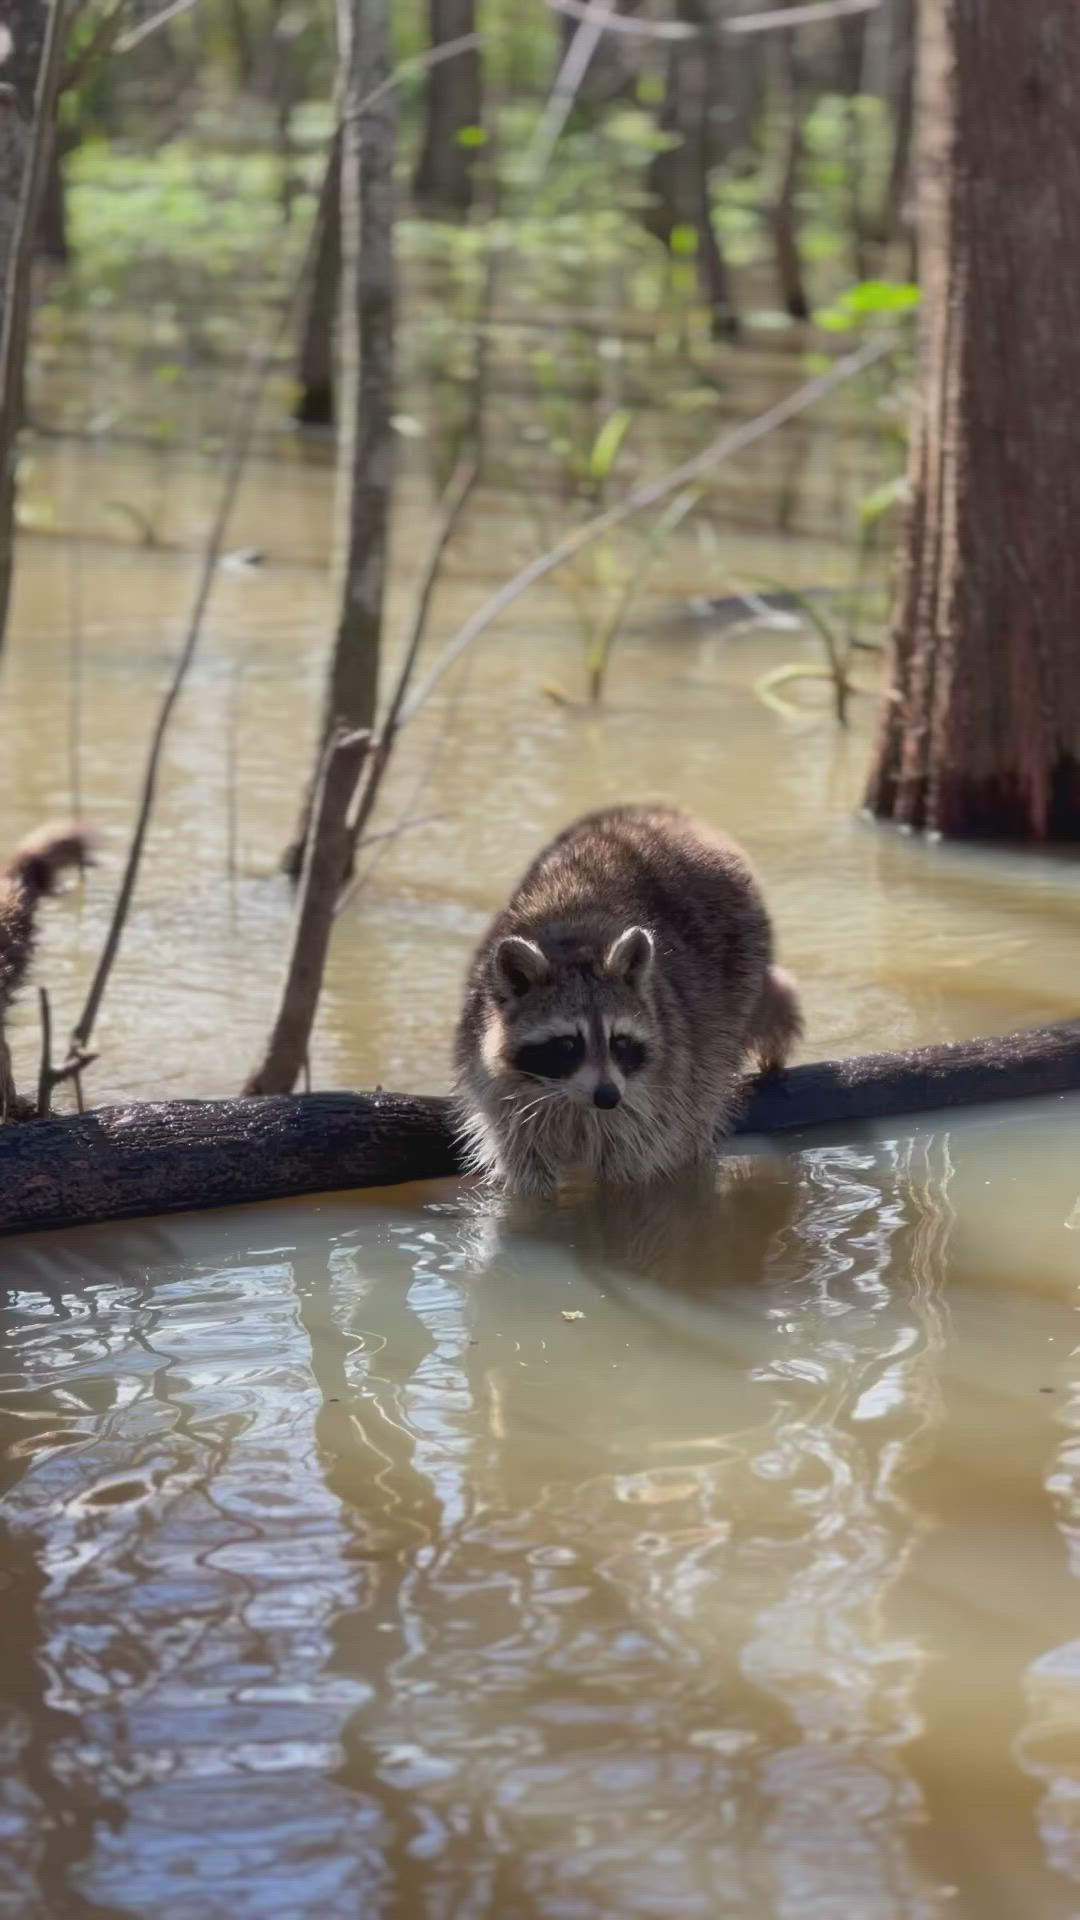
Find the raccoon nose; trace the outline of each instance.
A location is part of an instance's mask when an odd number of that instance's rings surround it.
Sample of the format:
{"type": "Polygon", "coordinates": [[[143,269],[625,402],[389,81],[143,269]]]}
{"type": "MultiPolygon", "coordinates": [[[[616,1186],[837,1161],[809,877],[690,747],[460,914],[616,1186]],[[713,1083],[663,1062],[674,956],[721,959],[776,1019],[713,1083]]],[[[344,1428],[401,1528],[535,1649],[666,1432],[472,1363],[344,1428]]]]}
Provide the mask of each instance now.
{"type": "Polygon", "coordinates": [[[619,1089],[614,1083],[607,1081],[601,1081],[595,1087],[593,1097],[595,1105],[599,1108],[606,1110],[614,1109],[620,1103],[622,1095],[619,1089]]]}

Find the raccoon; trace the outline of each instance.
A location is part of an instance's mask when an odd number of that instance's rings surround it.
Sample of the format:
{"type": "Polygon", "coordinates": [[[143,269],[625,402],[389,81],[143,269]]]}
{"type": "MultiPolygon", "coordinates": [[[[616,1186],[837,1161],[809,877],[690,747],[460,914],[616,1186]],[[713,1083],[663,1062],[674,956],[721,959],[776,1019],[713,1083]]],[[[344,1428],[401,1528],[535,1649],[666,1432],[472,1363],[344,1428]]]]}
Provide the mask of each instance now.
{"type": "Polygon", "coordinates": [[[41,898],[53,892],[59,875],[66,869],[83,867],[92,861],[92,837],[88,829],[77,824],[45,827],[22,843],[0,873],[0,1010],[6,1011],[25,977],[33,951],[37,907],[41,898]]]}
{"type": "Polygon", "coordinates": [[[80,868],[92,863],[92,834],[82,825],[46,826],[22,844],[0,872],[0,1119],[15,1108],[10,1058],[4,1034],[5,1019],[12,1002],[27,973],[34,947],[37,909],[41,898],[53,893],[59,875],[68,868],[80,868]]]}
{"type": "Polygon", "coordinates": [[[456,1109],[469,1167],[521,1193],[549,1194],[562,1177],[580,1171],[605,1184],[635,1183],[674,1173],[711,1157],[715,1135],[733,1122],[743,1064],[753,1060],[763,1072],[782,1069],[803,1028],[795,982],[772,963],[772,928],[754,873],[738,847],[686,813],[672,808],[625,806],[590,814],[565,830],[539,855],[489,929],[473,960],[456,1037],[456,1109]]]}

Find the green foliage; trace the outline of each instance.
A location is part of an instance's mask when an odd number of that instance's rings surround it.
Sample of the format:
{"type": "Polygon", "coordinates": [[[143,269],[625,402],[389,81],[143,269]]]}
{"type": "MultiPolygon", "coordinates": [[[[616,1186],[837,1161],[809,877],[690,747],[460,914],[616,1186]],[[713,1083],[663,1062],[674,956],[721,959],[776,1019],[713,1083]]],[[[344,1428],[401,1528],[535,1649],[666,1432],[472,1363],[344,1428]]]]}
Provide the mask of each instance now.
{"type": "Polygon", "coordinates": [[[814,316],[817,325],[829,332],[844,332],[878,320],[895,323],[897,319],[911,314],[920,302],[920,290],[912,283],[873,279],[860,282],[842,291],[830,305],[818,309],[814,316]]]}

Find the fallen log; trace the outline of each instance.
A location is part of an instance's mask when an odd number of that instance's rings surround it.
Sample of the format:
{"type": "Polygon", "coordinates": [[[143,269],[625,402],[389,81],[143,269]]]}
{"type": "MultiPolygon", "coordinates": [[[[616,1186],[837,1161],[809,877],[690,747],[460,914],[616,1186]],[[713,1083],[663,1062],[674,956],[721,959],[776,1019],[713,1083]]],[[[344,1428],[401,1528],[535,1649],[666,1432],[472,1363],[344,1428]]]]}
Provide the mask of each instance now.
{"type": "MultiPolygon", "coordinates": [[[[453,1175],[460,1168],[446,1099],[436,1097],[327,1092],[290,1096],[133,1104],[0,1127],[0,1230],[3,1234],[241,1204],[305,1194],[386,1186],[453,1175]]],[[[749,1082],[739,1133],[765,1135],[852,1126],[874,1120],[1080,1091],[1080,1022],[1007,1036],[800,1066],[773,1080],[749,1082]]]]}

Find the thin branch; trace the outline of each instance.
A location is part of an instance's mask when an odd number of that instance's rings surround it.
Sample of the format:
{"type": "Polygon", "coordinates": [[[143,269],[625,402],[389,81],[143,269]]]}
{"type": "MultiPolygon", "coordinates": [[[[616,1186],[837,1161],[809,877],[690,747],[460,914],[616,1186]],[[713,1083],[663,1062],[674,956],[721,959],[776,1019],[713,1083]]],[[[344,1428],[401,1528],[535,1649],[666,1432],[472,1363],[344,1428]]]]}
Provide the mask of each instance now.
{"type": "Polygon", "coordinates": [[[785,30],[874,11],[880,4],[880,0],[809,0],[808,4],[772,10],[751,15],[733,16],[722,22],[722,32],[731,35],[745,35],[764,32],[785,30]]]}
{"type": "Polygon", "coordinates": [[[699,28],[689,22],[679,21],[655,21],[626,16],[594,6],[590,0],[546,0],[550,10],[582,22],[593,20],[598,23],[602,31],[632,37],[667,42],[695,40],[701,37],[699,28]]]}
{"type": "Polygon", "coordinates": [[[834,366],[799,387],[767,411],[734,429],[724,432],[697,454],[661,478],[636,488],[625,499],[570,532],[545,554],[538,556],[495,593],[449,641],[402,712],[400,726],[406,726],[427,701],[441,679],[482,633],[534,584],[567,562],[592,541],[660,502],[812,407],[894,349],[892,337],[871,342],[837,362],[834,366]]]}
{"type": "Polygon", "coordinates": [[[199,0],[171,0],[171,4],[129,32],[116,42],[116,50],[121,53],[128,53],[174,20],[190,10],[197,4],[199,0]]]}
{"type": "Polygon", "coordinates": [[[309,245],[296,279],[291,299],[286,302],[272,331],[253,351],[240,390],[226,447],[224,473],[217,511],[205,546],[198,584],[185,638],[158,714],[147,759],[135,827],[109,930],[80,1018],[72,1033],[72,1052],[82,1050],[90,1038],[119,947],[133,897],[153,809],[162,754],[169,725],[196,652],[227,531],[251,445],[261,394],[281,339],[292,326],[310,265],[311,249],[309,245]]]}
{"type": "Polygon", "coordinates": [[[113,0],[113,5],[103,14],[86,45],[74,60],[67,62],[61,81],[61,91],[65,92],[77,87],[96,60],[108,54],[118,39],[124,15],[128,9],[129,0],[113,0]]]}
{"type": "Polygon", "coordinates": [[[587,0],[585,14],[575,31],[559,68],[546,105],[526,157],[525,172],[529,180],[538,180],[545,172],[553,151],[569,117],[593,56],[603,36],[602,10],[597,0],[587,0]]]}
{"type": "Polygon", "coordinates": [[[423,73],[464,52],[483,47],[486,36],[481,32],[469,32],[416,55],[407,57],[396,66],[387,78],[360,100],[352,111],[358,115],[367,111],[400,85],[401,81],[414,73],[423,73]]]}
{"type": "MultiPolygon", "coordinates": [[[[56,1087],[69,1080],[74,1080],[78,1093],[81,1072],[96,1059],[96,1055],[80,1051],[72,1053],[59,1068],[53,1068],[51,1056],[52,1032],[51,1006],[47,990],[43,987],[38,989],[41,1026],[41,1047],[36,1109],[38,1117],[46,1117],[50,1114],[52,1095],[56,1087]]],[[[80,1093],[79,1100],[79,1111],[83,1111],[80,1093]]]]}
{"type": "Polygon", "coordinates": [[[47,988],[39,987],[39,1003],[41,1027],[41,1049],[37,1097],[37,1113],[40,1118],[46,1116],[50,1112],[52,1090],[54,1082],[51,1055],[51,1008],[47,988]]]}
{"type": "MultiPolygon", "coordinates": [[[[380,729],[352,829],[351,864],[371,818],[401,724],[401,718],[425,634],[445,554],[481,472],[484,452],[490,324],[494,306],[499,260],[497,249],[490,247],[475,323],[475,346],[469,406],[463,429],[458,460],[441,499],[439,516],[421,580],[410,629],[390,704],[380,729]]],[[[488,209],[489,222],[497,212],[498,188],[493,174],[489,182],[492,204],[488,209]]],[[[339,908],[354,895],[360,882],[354,880],[339,902],[339,908]]]]}
{"type": "Polygon", "coordinates": [[[426,628],[445,553],[478,478],[479,462],[476,451],[462,455],[444,493],[440,514],[424,570],[411,627],[398,677],[387,713],[380,730],[365,786],[352,828],[352,849],[354,853],[370,821],[401,723],[401,716],[426,628]]]}

